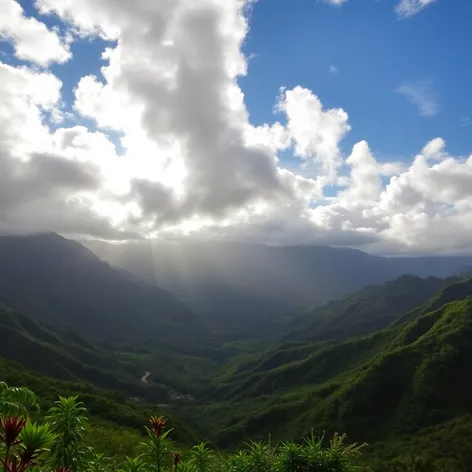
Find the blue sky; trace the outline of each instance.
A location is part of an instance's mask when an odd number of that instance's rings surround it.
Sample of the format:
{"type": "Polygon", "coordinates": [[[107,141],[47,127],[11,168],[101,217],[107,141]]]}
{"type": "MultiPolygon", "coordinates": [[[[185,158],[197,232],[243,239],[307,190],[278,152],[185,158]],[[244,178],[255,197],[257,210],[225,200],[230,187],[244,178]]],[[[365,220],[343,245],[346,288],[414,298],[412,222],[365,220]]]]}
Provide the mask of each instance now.
{"type": "Polygon", "coordinates": [[[437,136],[444,136],[453,154],[465,154],[470,151],[472,126],[461,126],[461,120],[472,115],[472,93],[468,84],[472,84],[472,66],[470,59],[472,3],[467,0],[450,0],[437,2],[413,17],[399,20],[392,11],[394,2],[387,0],[353,0],[337,7],[311,0],[261,0],[254,6],[251,18],[251,30],[245,46],[246,53],[257,55],[250,63],[248,76],[241,81],[252,120],[257,123],[270,122],[273,103],[280,86],[292,87],[299,84],[314,91],[326,107],[342,107],[349,113],[352,130],[343,143],[345,147],[366,138],[379,159],[409,158],[423,147],[424,143],[437,136]],[[418,108],[393,91],[407,81],[430,81],[432,91],[438,103],[438,112],[435,116],[419,117],[418,108]],[[330,66],[334,66],[340,71],[334,75],[330,71],[330,66]]]}

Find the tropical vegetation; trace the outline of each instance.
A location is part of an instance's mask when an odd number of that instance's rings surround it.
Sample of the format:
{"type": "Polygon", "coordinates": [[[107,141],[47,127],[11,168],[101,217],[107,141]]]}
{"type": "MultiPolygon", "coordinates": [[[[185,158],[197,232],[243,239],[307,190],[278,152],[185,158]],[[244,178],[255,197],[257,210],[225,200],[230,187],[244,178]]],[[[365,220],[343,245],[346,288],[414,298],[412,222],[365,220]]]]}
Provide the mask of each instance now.
{"type": "Polygon", "coordinates": [[[317,438],[313,435],[301,443],[285,442],[278,444],[259,442],[248,442],[245,448],[231,454],[224,455],[212,450],[205,442],[186,449],[183,454],[170,439],[172,429],[168,429],[166,418],[151,415],[148,426],[144,427],[145,435],[136,447],[136,456],[127,456],[120,460],[115,457],[108,457],[86,443],[88,428],[87,411],[77,397],[59,397],[41,421],[32,421],[28,413],[28,407],[36,404],[34,395],[28,388],[13,388],[2,382],[1,387],[2,394],[0,402],[0,446],[1,462],[4,472],[20,472],[50,470],[61,472],[106,472],[116,470],[127,472],[163,472],[167,471],[198,472],[268,472],[272,471],[289,472],[315,471],[322,472],[346,472],[367,469],[357,462],[364,445],[348,444],[344,435],[336,435],[325,445],[323,437],[317,438]]]}

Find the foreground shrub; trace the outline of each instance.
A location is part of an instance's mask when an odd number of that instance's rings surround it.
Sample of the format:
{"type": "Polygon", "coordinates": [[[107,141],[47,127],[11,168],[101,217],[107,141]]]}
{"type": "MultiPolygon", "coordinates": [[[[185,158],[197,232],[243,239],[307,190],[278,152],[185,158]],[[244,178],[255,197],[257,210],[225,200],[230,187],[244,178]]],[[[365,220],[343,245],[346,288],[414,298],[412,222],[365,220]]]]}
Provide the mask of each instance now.
{"type": "Polygon", "coordinates": [[[145,428],[146,438],[139,446],[138,457],[128,457],[117,467],[111,458],[85,445],[87,429],[87,411],[77,397],[59,398],[49,410],[42,424],[32,423],[28,418],[28,409],[36,405],[34,394],[27,389],[16,389],[0,383],[0,398],[1,426],[0,430],[1,462],[4,472],[37,472],[53,470],[57,472],[113,472],[118,469],[123,472],[351,472],[361,470],[358,460],[363,445],[347,444],[345,435],[337,435],[325,446],[323,438],[310,437],[302,443],[288,442],[277,445],[261,442],[248,442],[245,448],[229,456],[224,456],[210,449],[205,442],[181,453],[175,446],[169,437],[172,430],[167,428],[166,418],[154,415],[145,428]]]}

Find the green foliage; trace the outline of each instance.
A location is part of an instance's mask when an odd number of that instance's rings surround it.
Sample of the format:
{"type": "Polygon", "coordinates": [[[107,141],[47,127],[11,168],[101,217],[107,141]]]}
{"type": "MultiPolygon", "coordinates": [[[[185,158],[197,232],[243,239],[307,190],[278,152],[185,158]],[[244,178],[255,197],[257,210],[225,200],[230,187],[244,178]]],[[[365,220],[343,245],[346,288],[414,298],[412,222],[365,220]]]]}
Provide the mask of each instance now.
{"type": "Polygon", "coordinates": [[[167,437],[172,430],[165,431],[166,421],[163,417],[156,417],[154,416],[150,418],[151,427],[146,427],[146,431],[148,435],[148,440],[142,443],[143,449],[143,457],[147,459],[151,468],[157,472],[161,472],[167,465],[171,450],[171,444],[167,437]]]}
{"type": "Polygon", "coordinates": [[[0,415],[26,414],[28,408],[37,406],[37,402],[35,394],[27,388],[9,387],[6,382],[0,382],[0,415]]]}
{"type": "MultiPolygon", "coordinates": [[[[68,398],[60,397],[51,408],[46,419],[49,423],[52,432],[57,436],[52,451],[52,463],[57,468],[64,468],[72,472],[76,472],[81,464],[85,463],[89,450],[83,446],[83,442],[86,429],[85,426],[87,419],[85,415],[86,410],[81,402],[79,402],[77,397],[70,397],[68,398]]],[[[100,472],[99,470],[91,469],[94,472],[100,472]]]]}
{"type": "MultiPolygon", "coordinates": [[[[472,431],[471,413],[472,379],[469,372],[472,361],[472,283],[467,281],[445,287],[438,295],[391,327],[370,335],[339,342],[288,342],[260,354],[238,360],[213,379],[206,392],[206,405],[184,413],[188,419],[198,416],[202,428],[213,433],[210,438],[223,448],[239,446],[246,437],[262,440],[270,434],[275,441],[307,435],[313,427],[330,435],[338,431],[346,431],[353,440],[372,444],[366,450],[363,461],[369,463],[376,471],[401,470],[420,470],[423,466],[433,471],[467,471],[472,459],[468,444],[472,431]]],[[[303,467],[299,448],[294,446],[285,454],[286,466],[295,469],[303,467]]]]}
{"type": "Polygon", "coordinates": [[[141,443],[142,453],[135,457],[127,457],[118,465],[101,452],[85,446],[86,423],[86,410],[76,397],[65,398],[61,397],[49,411],[44,423],[38,424],[16,418],[2,416],[2,428],[0,439],[6,452],[2,461],[5,472],[40,472],[54,468],[58,471],[91,472],[110,472],[117,469],[123,472],[143,472],[147,471],[166,472],[268,472],[276,471],[287,472],[348,472],[356,470],[361,466],[355,464],[360,448],[355,445],[345,445],[345,436],[334,436],[328,447],[324,447],[321,440],[310,439],[300,445],[293,443],[285,443],[279,446],[260,442],[249,442],[244,450],[225,457],[214,452],[204,443],[193,446],[188,453],[187,460],[181,460],[181,453],[175,449],[169,436],[172,430],[166,428],[166,420],[162,417],[150,417],[150,427],[146,427],[147,439],[141,443]],[[297,451],[300,467],[295,467],[290,459],[291,451],[297,451]]]}
{"type": "Polygon", "coordinates": [[[0,336],[2,340],[0,347],[0,357],[6,357],[37,373],[51,376],[59,379],[76,381],[81,380],[97,387],[112,390],[117,390],[131,396],[147,398],[161,402],[168,402],[168,396],[164,388],[144,385],[140,380],[144,360],[138,357],[130,356],[123,352],[118,352],[112,348],[106,349],[86,341],[78,335],[48,325],[27,315],[0,305],[0,336]]]}
{"type": "Polygon", "coordinates": [[[48,423],[42,424],[37,424],[27,421],[19,436],[18,456],[23,463],[34,464],[44,458],[51,450],[55,442],[56,438],[48,423]]]}
{"type": "Polygon", "coordinates": [[[141,457],[131,458],[133,457],[126,457],[124,460],[123,465],[121,470],[124,472],[143,472],[147,470],[147,465],[141,457]]]}
{"type": "MultiPolygon", "coordinates": [[[[0,291],[20,312],[0,307],[0,371],[3,380],[11,385],[27,385],[32,389],[14,388],[0,382],[0,415],[29,415],[31,421],[9,419],[1,428],[11,428],[13,442],[3,433],[0,455],[9,471],[32,472],[35,463],[43,471],[61,468],[71,472],[268,472],[346,472],[369,466],[376,472],[465,472],[472,462],[469,444],[472,433],[472,376],[468,375],[472,359],[472,279],[455,283],[432,278],[424,280],[406,276],[381,287],[371,287],[290,321],[291,330],[284,342],[263,350],[258,336],[234,340],[219,346],[185,307],[135,280],[126,279],[86,254],[73,252],[73,274],[50,269],[58,290],[53,297],[45,285],[35,286],[27,276],[23,300],[8,279],[1,280],[0,291]],[[97,295],[96,286],[84,276],[83,267],[100,272],[106,293],[117,296],[97,295]],[[371,443],[360,458],[358,446],[345,444],[345,436],[334,434],[345,430],[354,441],[371,443]],[[57,323],[71,310],[69,322],[80,335],[57,323]],[[152,373],[148,385],[140,381],[144,369],[152,373]],[[197,434],[212,442],[193,446],[197,434]],[[194,399],[179,399],[174,392],[192,393],[194,399]],[[311,431],[326,431],[326,436],[317,439],[311,431]],[[75,288],[85,285],[83,301],[75,288]],[[142,428],[143,419],[152,417],[147,429],[142,428]],[[58,272],[67,274],[68,281],[58,280],[58,272]],[[165,411],[168,423],[154,413],[165,411]],[[45,325],[42,319],[54,321],[54,327],[45,325]],[[286,441],[307,437],[305,442],[286,441]],[[214,450],[215,445],[224,451],[223,455],[214,450]],[[114,302],[104,307],[106,297],[114,302]],[[93,332],[86,331],[93,320],[93,332]]],[[[0,256],[9,261],[8,250],[0,256]]]]}
{"type": "Polygon", "coordinates": [[[92,453],[88,459],[85,466],[85,470],[88,472],[107,472],[110,467],[110,462],[108,458],[102,453],[92,453]]]}
{"type": "MultiPolygon", "coordinates": [[[[60,380],[29,371],[17,364],[8,360],[0,358],[0,366],[1,378],[11,385],[28,385],[37,395],[37,400],[43,411],[47,411],[54,403],[58,396],[74,396],[79,395],[90,415],[90,420],[94,427],[99,423],[100,436],[96,435],[94,439],[102,443],[104,447],[103,452],[110,453],[122,457],[135,453],[136,437],[142,435],[143,430],[142,426],[143,418],[150,417],[157,409],[146,402],[137,402],[128,400],[118,392],[102,390],[81,382],[72,382],[60,380]]],[[[174,436],[179,443],[191,443],[194,439],[194,434],[176,418],[170,411],[167,415],[170,426],[176,428],[174,436]]]]}
{"type": "Polygon", "coordinates": [[[212,451],[208,448],[206,443],[202,443],[193,447],[191,451],[191,455],[190,464],[192,465],[195,472],[204,472],[208,470],[211,466],[214,460],[214,455],[212,451]]]}

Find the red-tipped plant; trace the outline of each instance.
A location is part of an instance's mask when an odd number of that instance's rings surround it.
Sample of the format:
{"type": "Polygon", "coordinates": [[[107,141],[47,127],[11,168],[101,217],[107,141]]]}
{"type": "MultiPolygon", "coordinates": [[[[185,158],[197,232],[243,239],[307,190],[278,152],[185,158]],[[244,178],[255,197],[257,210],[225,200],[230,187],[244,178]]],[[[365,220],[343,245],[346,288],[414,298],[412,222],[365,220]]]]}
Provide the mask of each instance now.
{"type": "Polygon", "coordinates": [[[19,444],[18,438],[26,422],[25,418],[21,418],[16,416],[8,416],[5,418],[1,417],[1,425],[0,436],[2,441],[8,449],[15,445],[19,444]]]}
{"type": "Polygon", "coordinates": [[[28,469],[29,464],[19,460],[18,457],[14,456],[11,460],[1,461],[3,462],[4,470],[6,472],[24,472],[28,469]]]}
{"type": "Polygon", "coordinates": [[[180,455],[181,455],[179,451],[174,451],[172,452],[173,470],[175,472],[177,472],[178,467],[180,460],[180,455]]]}
{"type": "MultiPolygon", "coordinates": [[[[13,464],[9,462],[10,451],[13,446],[17,445],[21,442],[19,436],[25,424],[26,419],[15,416],[8,416],[0,419],[1,423],[0,434],[1,441],[5,444],[5,456],[2,461],[4,470],[9,470],[9,466],[13,467],[13,464]]],[[[15,467],[17,465],[15,461],[15,467]]]]}
{"type": "Polygon", "coordinates": [[[161,472],[162,470],[163,461],[170,452],[167,437],[172,430],[165,430],[167,421],[163,416],[152,416],[149,421],[150,423],[150,428],[145,427],[149,437],[147,442],[142,444],[145,446],[145,451],[144,455],[148,457],[151,461],[155,463],[154,467],[157,472],[161,472]]]}
{"type": "Polygon", "coordinates": [[[166,424],[167,422],[165,418],[161,416],[157,417],[153,415],[150,419],[151,429],[154,433],[156,437],[157,438],[161,437],[165,429],[166,424]]]}

